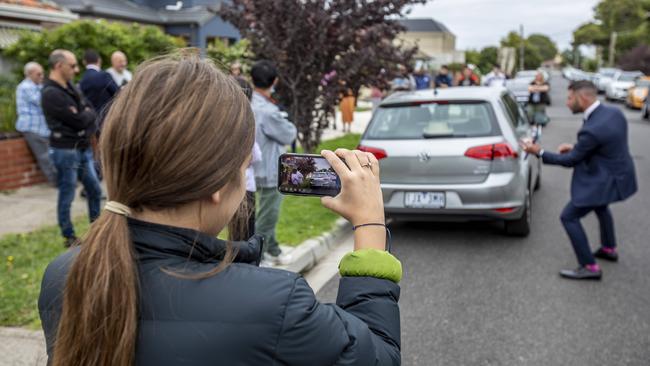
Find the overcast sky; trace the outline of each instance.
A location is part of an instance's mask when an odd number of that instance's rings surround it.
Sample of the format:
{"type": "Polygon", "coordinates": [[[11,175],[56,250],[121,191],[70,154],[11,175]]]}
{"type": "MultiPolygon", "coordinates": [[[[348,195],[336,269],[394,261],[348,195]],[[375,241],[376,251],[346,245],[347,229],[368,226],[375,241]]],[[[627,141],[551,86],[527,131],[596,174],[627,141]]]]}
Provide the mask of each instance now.
{"type": "Polygon", "coordinates": [[[456,46],[458,50],[475,49],[497,44],[510,30],[519,30],[519,24],[523,24],[525,34],[536,33],[543,33],[551,37],[558,45],[561,50],[569,47],[572,39],[572,32],[581,24],[593,19],[593,8],[600,0],[430,0],[426,5],[414,7],[409,17],[414,18],[432,18],[446,25],[457,37],[456,46]]]}

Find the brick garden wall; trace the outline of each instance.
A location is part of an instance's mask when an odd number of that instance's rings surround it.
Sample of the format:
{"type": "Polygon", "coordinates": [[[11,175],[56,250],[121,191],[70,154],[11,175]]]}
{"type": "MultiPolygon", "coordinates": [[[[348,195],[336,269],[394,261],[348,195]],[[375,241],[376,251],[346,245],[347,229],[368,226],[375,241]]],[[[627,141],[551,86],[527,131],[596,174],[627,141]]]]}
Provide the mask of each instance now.
{"type": "Polygon", "coordinates": [[[28,145],[24,139],[18,134],[13,136],[0,137],[0,190],[11,190],[30,185],[47,182],[46,177],[41,173],[28,145]]]}

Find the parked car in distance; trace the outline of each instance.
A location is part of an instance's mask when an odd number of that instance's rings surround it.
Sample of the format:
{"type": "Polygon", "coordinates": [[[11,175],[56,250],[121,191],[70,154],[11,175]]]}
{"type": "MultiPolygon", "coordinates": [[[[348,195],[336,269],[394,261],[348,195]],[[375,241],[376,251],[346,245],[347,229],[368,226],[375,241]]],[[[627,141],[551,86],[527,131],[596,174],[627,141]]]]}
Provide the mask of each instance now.
{"type": "Polygon", "coordinates": [[[604,93],[616,74],[622,70],[615,68],[600,68],[597,73],[594,82],[599,92],[604,93]]]}
{"type": "Polygon", "coordinates": [[[337,181],[337,177],[336,173],[327,171],[318,171],[312,173],[310,177],[312,186],[317,187],[336,187],[337,181]]]}
{"type": "Polygon", "coordinates": [[[396,93],[384,99],[374,114],[360,142],[359,149],[374,154],[381,162],[381,184],[387,218],[409,221],[450,221],[493,220],[504,221],[506,232],[513,235],[528,235],[531,227],[532,192],[540,185],[541,162],[537,157],[524,153],[519,145],[520,139],[533,138],[538,129],[531,125],[524,110],[507,89],[499,87],[439,88],[436,93],[429,90],[396,93]]]}
{"type": "Polygon", "coordinates": [[[562,74],[564,78],[568,80],[572,80],[573,73],[578,69],[575,69],[575,68],[571,66],[567,66],[562,69],[562,74]]]}
{"type": "Polygon", "coordinates": [[[644,76],[636,79],[634,86],[628,89],[628,94],[626,102],[626,105],[631,108],[638,109],[642,109],[645,101],[647,97],[650,86],[650,76],[644,76]]]}
{"type": "Polygon", "coordinates": [[[635,80],[639,77],[644,76],[642,72],[638,71],[623,71],[617,73],[612,80],[612,82],[608,86],[606,92],[606,99],[610,100],[623,101],[627,100],[628,94],[628,89],[635,85],[635,80]]]}

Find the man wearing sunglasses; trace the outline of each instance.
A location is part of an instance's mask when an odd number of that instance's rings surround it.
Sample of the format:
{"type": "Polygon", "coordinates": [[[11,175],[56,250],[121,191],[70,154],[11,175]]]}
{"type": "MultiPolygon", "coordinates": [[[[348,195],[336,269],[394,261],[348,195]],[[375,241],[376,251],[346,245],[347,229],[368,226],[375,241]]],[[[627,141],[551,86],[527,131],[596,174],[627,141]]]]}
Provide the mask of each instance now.
{"type": "Polygon", "coordinates": [[[73,85],[72,82],[79,69],[75,55],[67,50],[55,50],[50,54],[48,62],[50,69],[49,77],[45,79],[42,94],[42,106],[46,121],[51,131],[50,142],[52,160],[57,170],[57,181],[58,193],[57,210],[58,222],[67,247],[71,245],[76,241],[75,231],[70,218],[70,208],[75,195],[77,180],[81,181],[85,189],[88,201],[89,217],[91,222],[98,217],[100,208],[101,189],[94,165],[94,158],[90,144],[90,140],[96,130],[96,113],[90,105],[73,85]]]}

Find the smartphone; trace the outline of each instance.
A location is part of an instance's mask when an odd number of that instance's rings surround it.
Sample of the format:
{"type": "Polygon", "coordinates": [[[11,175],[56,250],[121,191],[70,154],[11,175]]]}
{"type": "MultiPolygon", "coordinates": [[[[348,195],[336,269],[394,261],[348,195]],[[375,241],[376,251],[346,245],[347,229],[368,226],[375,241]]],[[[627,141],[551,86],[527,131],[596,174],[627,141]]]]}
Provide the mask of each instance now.
{"type": "Polygon", "coordinates": [[[320,155],[304,154],[291,154],[287,153],[279,156],[278,173],[278,189],[280,193],[284,194],[306,196],[334,196],[338,195],[341,189],[341,182],[339,177],[326,159],[320,155]]]}

